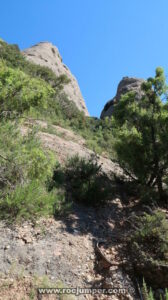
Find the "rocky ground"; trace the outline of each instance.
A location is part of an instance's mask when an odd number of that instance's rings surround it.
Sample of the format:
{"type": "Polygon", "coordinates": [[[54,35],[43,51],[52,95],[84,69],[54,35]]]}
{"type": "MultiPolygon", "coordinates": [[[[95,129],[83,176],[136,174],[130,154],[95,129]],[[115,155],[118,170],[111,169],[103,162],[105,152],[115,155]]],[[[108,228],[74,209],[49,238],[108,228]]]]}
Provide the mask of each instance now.
{"type": "Polygon", "coordinates": [[[48,288],[51,285],[57,288],[60,284],[65,287],[77,287],[87,288],[91,287],[104,288],[122,288],[126,289],[125,295],[102,296],[81,295],[76,298],[83,299],[138,299],[133,291],[135,287],[131,280],[120,265],[125,258],[120,254],[124,241],[124,229],[121,222],[126,216],[125,208],[119,199],[115,199],[105,207],[100,210],[74,205],[72,213],[66,218],[61,220],[49,219],[41,219],[34,224],[29,222],[19,225],[11,225],[10,227],[1,222],[0,225],[0,258],[1,262],[0,266],[1,280],[1,284],[0,299],[13,299],[13,293],[16,300],[25,299],[37,299],[35,295],[31,298],[31,284],[33,287],[34,278],[44,281],[46,277],[48,284],[48,288]],[[102,249],[104,254],[114,265],[106,266],[106,262],[96,254],[96,245],[99,240],[104,242],[102,249]],[[26,285],[26,291],[23,290],[26,285]]]}

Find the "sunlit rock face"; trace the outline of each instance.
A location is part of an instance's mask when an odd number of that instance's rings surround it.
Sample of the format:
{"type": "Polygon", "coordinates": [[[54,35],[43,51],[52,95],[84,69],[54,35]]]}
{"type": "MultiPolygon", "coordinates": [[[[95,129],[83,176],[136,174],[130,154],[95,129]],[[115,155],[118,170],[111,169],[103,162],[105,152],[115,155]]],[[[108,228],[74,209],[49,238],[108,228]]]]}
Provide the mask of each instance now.
{"type": "Polygon", "coordinates": [[[76,79],[72,74],[69,69],[63,62],[57,47],[55,47],[52,43],[46,42],[41,42],[29,48],[24,50],[23,53],[27,60],[39,65],[48,67],[49,68],[58,76],[64,74],[70,79],[70,82],[64,86],[64,91],[67,95],[69,99],[70,100],[74,102],[79,110],[84,112],[84,113],[87,117],[89,114],[84,100],[79,87],[78,83],[76,79]]]}
{"type": "Polygon", "coordinates": [[[114,107],[114,104],[118,102],[123,94],[127,94],[125,93],[132,91],[136,92],[136,98],[139,99],[142,97],[143,93],[141,87],[141,86],[144,81],[143,79],[134,78],[128,77],[123,77],[118,86],[116,96],[112,99],[108,101],[104,107],[104,109],[102,110],[100,118],[102,119],[108,116],[108,117],[112,115],[114,107]]]}

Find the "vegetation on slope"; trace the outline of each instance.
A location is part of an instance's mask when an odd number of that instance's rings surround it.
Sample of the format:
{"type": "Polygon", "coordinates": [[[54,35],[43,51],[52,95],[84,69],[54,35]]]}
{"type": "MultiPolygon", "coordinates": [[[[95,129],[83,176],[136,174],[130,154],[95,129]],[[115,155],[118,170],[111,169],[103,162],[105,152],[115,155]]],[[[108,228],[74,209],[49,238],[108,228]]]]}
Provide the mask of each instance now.
{"type": "Polygon", "coordinates": [[[35,136],[35,131],[25,136],[21,135],[16,123],[9,121],[1,121],[0,134],[0,189],[1,187],[0,196],[0,217],[9,221],[18,220],[22,218],[27,218],[32,219],[40,215],[52,213],[52,208],[55,201],[58,201],[58,195],[52,193],[48,193],[46,184],[44,183],[53,175],[53,168],[55,164],[55,160],[51,152],[43,149],[35,136]]]}
{"type": "MultiPolygon", "coordinates": [[[[136,182],[136,190],[140,187],[144,197],[151,201],[157,200],[159,205],[167,202],[168,139],[167,135],[168,127],[168,119],[167,88],[163,71],[160,67],[156,71],[156,76],[147,80],[142,87],[144,94],[141,100],[137,101],[135,93],[131,92],[123,96],[119,102],[114,105],[113,117],[101,120],[84,116],[62,91],[63,85],[68,83],[66,76],[56,77],[54,73],[48,68],[35,65],[27,61],[21,53],[16,45],[9,45],[0,40],[0,120],[1,124],[0,131],[0,217],[9,221],[18,220],[25,218],[33,219],[39,216],[51,214],[57,215],[65,212],[69,207],[67,192],[71,199],[87,204],[99,205],[109,197],[107,178],[102,177],[100,168],[94,159],[86,160],[75,157],[70,160],[65,167],[58,167],[58,162],[51,152],[43,149],[36,137],[36,131],[26,134],[21,133],[20,128],[26,118],[39,119],[45,120],[51,124],[58,124],[64,127],[70,128],[85,138],[89,148],[98,153],[102,153],[112,159],[116,159],[131,180],[136,182]]],[[[164,261],[167,265],[167,218],[161,214],[157,213],[151,216],[144,216],[138,231],[133,234],[131,241],[134,253],[135,247],[143,257],[152,256],[152,268],[156,267],[158,260],[164,261]],[[152,252],[147,252],[150,244],[152,252]]],[[[144,275],[146,265],[144,260],[144,269],[138,273],[144,275]]],[[[136,192],[136,198],[140,195],[136,192]]]]}
{"type": "MultiPolygon", "coordinates": [[[[100,154],[104,152],[107,156],[113,154],[112,145],[111,141],[112,137],[111,123],[110,119],[102,120],[95,118],[85,117],[83,113],[79,111],[73,102],[68,100],[68,97],[62,91],[63,86],[69,82],[65,75],[57,77],[49,68],[36,65],[27,61],[21,53],[17,45],[9,45],[1,40],[0,43],[0,56],[1,64],[5,70],[2,71],[1,78],[6,77],[6,82],[3,83],[3,89],[8,89],[8,84],[6,87],[7,81],[12,81],[12,87],[11,95],[14,94],[16,99],[18,97],[20,89],[20,99],[17,101],[23,100],[21,93],[24,88],[24,99],[27,95],[26,104],[30,101],[29,107],[26,107],[26,112],[30,117],[39,118],[49,121],[53,124],[68,127],[77,132],[85,138],[87,142],[87,146],[91,149],[100,154]],[[31,99],[32,95],[29,95],[30,90],[35,93],[41,103],[37,103],[37,99],[31,99]],[[36,92],[34,89],[35,85],[37,87],[36,92]],[[26,85],[30,79],[30,84],[26,85]],[[43,93],[42,98],[41,97],[40,93],[43,93]],[[16,82],[17,86],[14,86],[16,82]]],[[[17,109],[21,110],[21,108],[15,106],[15,104],[10,102],[12,113],[17,112],[17,109]]]]}
{"type": "MultiPolygon", "coordinates": [[[[62,92],[63,85],[69,83],[65,76],[56,77],[54,73],[48,68],[35,65],[25,60],[23,56],[16,45],[9,45],[0,40],[0,120],[1,124],[0,133],[0,172],[1,176],[0,181],[1,186],[0,203],[0,217],[10,220],[26,218],[33,218],[43,214],[60,214],[70,207],[65,200],[64,192],[59,190],[65,190],[62,183],[58,183],[56,188],[51,191],[48,190],[48,182],[52,179],[54,168],[57,163],[52,154],[42,148],[36,137],[36,132],[32,132],[27,135],[21,134],[20,128],[26,118],[30,118],[46,120],[52,124],[58,124],[64,127],[70,127],[88,139],[88,143],[95,151],[100,152],[107,149],[107,144],[108,137],[106,132],[104,141],[103,133],[109,125],[93,118],[87,118],[76,108],[74,103],[70,102],[62,92]],[[100,125],[104,123],[104,128],[100,125]]],[[[103,189],[98,185],[96,169],[90,176],[87,182],[78,187],[78,192],[83,190],[83,201],[87,202],[93,196],[92,203],[96,197],[95,193],[99,192],[103,189]]],[[[89,167],[95,169],[96,165],[91,161],[82,165],[82,172],[89,167]]],[[[103,190],[98,196],[103,196],[103,190]]],[[[70,169],[70,162],[66,169],[70,169]]],[[[109,129],[109,136],[112,134],[109,129]]],[[[74,174],[78,171],[74,169],[74,174]]]]}

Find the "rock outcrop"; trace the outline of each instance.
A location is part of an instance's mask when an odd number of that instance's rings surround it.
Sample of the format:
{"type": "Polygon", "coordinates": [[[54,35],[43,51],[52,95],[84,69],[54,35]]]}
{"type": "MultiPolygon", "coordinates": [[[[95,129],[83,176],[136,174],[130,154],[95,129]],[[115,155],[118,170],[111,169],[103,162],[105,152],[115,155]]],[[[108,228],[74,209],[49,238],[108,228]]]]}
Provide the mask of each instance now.
{"type": "Polygon", "coordinates": [[[69,99],[70,100],[74,102],[79,110],[84,112],[84,113],[87,117],[89,114],[84,100],[81,93],[78,83],[76,79],[71,73],[69,69],[62,61],[62,59],[58,50],[52,43],[46,42],[41,42],[36,45],[35,45],[30,48],[24,50],[23,53],[26,58],[27,59],[33,63],[48,67],[49,68],[58,76],[64,74],[71,80],[68,84],[64,86],[64,91],[67,95],[69,99]]]}
{"type": "Polygon", "coordinates": [[[111,116],[113,111],[114,105],[114,103],[118,102],[120,100],[121,96],[122,95],[130,91],[135,91],[137,99],[139,99],[141,98],[143,93],[141,89],[141,86],[144,80],[142,79],[126,77],[123,77],[118,86],[116,96],[112,99],[108,101],[104,107],[103,112],[102,110],[100,118],[103,118],[107,116],[111,116]]]}

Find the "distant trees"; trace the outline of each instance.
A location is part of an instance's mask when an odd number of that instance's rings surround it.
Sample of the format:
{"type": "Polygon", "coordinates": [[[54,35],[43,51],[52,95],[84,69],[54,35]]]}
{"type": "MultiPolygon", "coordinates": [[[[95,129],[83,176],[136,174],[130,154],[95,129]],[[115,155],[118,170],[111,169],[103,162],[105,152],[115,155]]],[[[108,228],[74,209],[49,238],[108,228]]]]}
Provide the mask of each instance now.
{"type": "Polygon", "coordinates": [[[167,176],[168,164],[168,88],[166,84],[165,77],[163,69],[159,67],[156,70],[155,78],[150,78],[142,84],[143,95],[141,99],[137,101],[135,92],[130,92],[122,96],[120,101],[115,106],[113,115],[113,119],[115,138],[114,146],[117,154],[118,160],[120,164],[128,174],[135,178],[142,184],[152,187],[157,186],[160,199],[163,199],[163,183],[167,176]]]}

